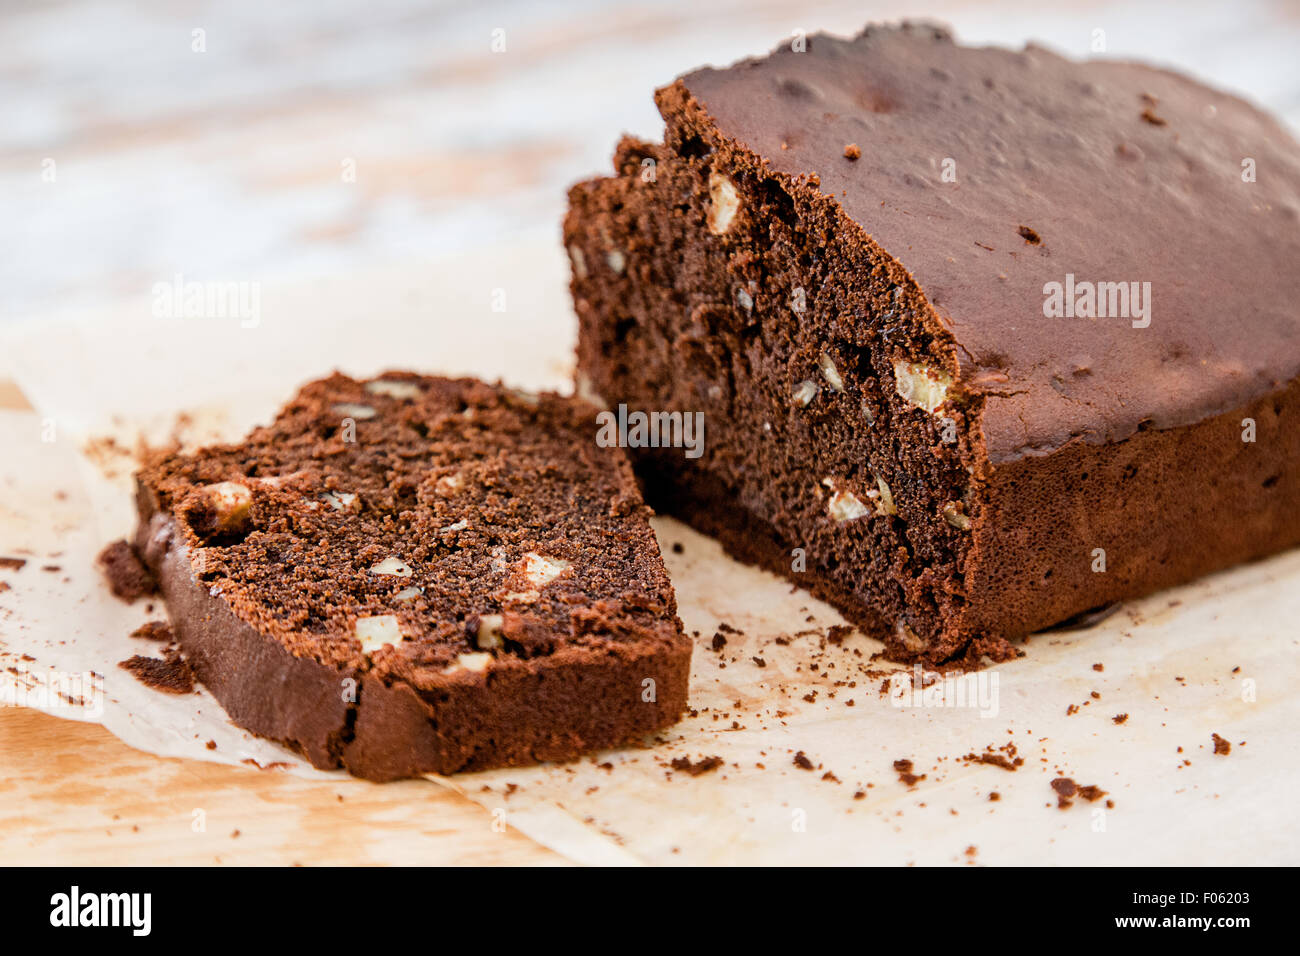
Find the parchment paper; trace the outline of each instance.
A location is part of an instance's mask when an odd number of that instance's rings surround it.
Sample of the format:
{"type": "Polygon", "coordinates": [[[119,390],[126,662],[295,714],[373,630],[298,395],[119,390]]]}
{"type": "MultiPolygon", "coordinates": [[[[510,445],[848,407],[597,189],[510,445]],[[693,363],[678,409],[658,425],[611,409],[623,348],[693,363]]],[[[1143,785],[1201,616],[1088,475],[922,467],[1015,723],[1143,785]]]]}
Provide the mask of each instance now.
{"type": "MultiPolygon", "coordinates": [[[[1027,641],[1025,657],[939,688],[967,695],[962,707],[886,685],[890,665],[871,659],[881,644],[857,632],[841,636],[839,615],[788,582],[729,560],[714,543],[666,517],[655,522],[687,630],[698,633],[692,676],[692,715],[644,748],[605,753],[577,763],[432,779],[481,803],[508,824],[575,861],[595,863],[1300,863],[1300,831],[1290,798],[1300,780],[1296,758],[1300,552],[1292,552],[1137,602],[1088,630],[1040,635],[1027,641]],[[1050,782],[1062,776],[1107,792],[1062,808],[1050,782]],[[1023,760],[1013,771],[965,757],[983,754],[1023,760]],[[1214,754],[1213,733],[1232,745],[1228,754],[1214,754]],[[721,765],[692,774],[714,756],[721,765]]],[[[233,439],[272,414],[300,383],[337,367],[358,375],[395,367],[497,378],[528,388],[568,388],[574,328],[560,249],[541,243],[437,263],[415,263],[307,284],[261,289],[261,319],[253,329],[227,319],[157,319],[148,292],[114,307],[0,330],[0,371],[21,389],[0,394],[0,555],[27,559],[23,569],[0,571],[0,697],[70,719],[98,721],[131,746],[155,753],[231,763],[281,764],[293,773],[329,778],[286,750],[238,730],[206,691],[179,697],[150,690],[116,665],[127,656],[157,651],[128,632],[165,612],[113,599],[93,563],[98,550],[131,529],[130,473],[136,441],[233,439]]]]}

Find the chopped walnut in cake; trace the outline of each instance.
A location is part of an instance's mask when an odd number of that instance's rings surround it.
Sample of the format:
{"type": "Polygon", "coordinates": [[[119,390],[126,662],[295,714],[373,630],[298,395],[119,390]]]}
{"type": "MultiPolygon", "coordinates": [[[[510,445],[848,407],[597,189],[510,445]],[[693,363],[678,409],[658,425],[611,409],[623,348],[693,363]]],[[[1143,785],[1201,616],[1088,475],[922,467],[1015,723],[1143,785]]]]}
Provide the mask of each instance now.
{"type": "Polygon", "coordinates": [[[726,176],[714,171],[709,178],[710,207],[708,213],[708,223],[710,231],[716,235],[724,234],[729,230],[741,206],[739,194],[734,184],[726,176]]]}
{"type": "Polygon", "coordinates": [[[402,640],[403,636],[399,620],[395,615],[378,615],[380,616],[360,617],[355,621],[354,632],[365,653],[371,653],[378,650],[387,644],[399,644],[402,640]]]}
{"type": "Polygon", "coordinates": [[[953,383],[952,377],[945,372],[923,364],[911,362],[895,362],[894,367],[896,390],[900,396],[910,404],[931,413],[941,407],[947,399],[947,394],[953,383]]]}

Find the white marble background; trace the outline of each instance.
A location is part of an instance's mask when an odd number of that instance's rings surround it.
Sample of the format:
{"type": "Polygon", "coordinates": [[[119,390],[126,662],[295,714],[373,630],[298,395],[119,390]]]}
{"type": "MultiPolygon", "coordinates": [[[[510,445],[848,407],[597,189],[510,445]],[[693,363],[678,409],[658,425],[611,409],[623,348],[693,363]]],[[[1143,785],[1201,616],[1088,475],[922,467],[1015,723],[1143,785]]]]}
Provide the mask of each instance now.
{"type": "Polygon", "coordinates": [[[795,29],[853,32],[867,20],[927,16],[950,22],[965,41],[1018,45],[1031,38],[1074,56],[1088,56],[1094,29],[1105,30],[1107,54],[1170,64],[1258,101],[1300,127],[1300,4],[1278,0],[1152,4],[1091,2],[787,2],[783,0],[702,0],[419,3],[400,0],[99,0],[5,0],[0,18],[0,322],[96,310],[172,279],[289,282],[496,245],[504,248],[556,236],[568,184],[603,169],[621,131],[657,136],[660,125],[650,91],[684,70],[766,51],[795,29]],[[496,29],[504,30],[505,52],[490,49],[496,29]],[[343,163],[355,161],[356,182],[344,182],[343,163]],[[195,30],[202,30],[205,52],[194,52],[195,30]]]}

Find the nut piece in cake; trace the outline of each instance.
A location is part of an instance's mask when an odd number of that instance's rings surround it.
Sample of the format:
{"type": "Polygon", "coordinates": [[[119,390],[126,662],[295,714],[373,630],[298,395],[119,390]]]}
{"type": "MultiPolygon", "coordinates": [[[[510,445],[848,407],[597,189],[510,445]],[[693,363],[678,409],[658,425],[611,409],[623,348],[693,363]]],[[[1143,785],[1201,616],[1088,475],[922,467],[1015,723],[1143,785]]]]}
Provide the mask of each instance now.
{"type": "Polygon", "coordinates": [[[366,420],[374,417],[377,413],[373,407],[356,403],[345,403],[334,404],[331,409],[336,413],[345,417],[357,420],[366,420]]]}
{"type": "Polygon", "coordinates": [[[831,496],[828,507],[828,511],[832,519],[838,522],[845,522],[864,517],[870,514],[870,509],[856,496],[850,492],[838,491],[831,496]]]}
{"type": "Polygon", "coordinates": [[[885,516],[897,514],[897,512],[891,490],[883,478],[876,476],[876,480],[879,492],[874,501],[878,515],[885,516]]]}
{"type": "Polygon", "coordinates": [[[439,477],[435,483],[435,490],[437,494],[444,496],[451,496],[463,486],[463,476],[459,473],[450,474],[439,477]]]}
{"type": "Polygon", "coordinates": [[[806,407],[811,403],[818,393],[819,388],[815,382],[811,380],[803,380],[795,389],[792,396],[795,404],[801,407],[806,407]]]}
{"type": "Polygon", "coordinates": [[[365,653],[372,653],[387,644],[397,645],[403,637],[399,620],[395,615],[378,615],[380,616],[361,617],[356,620],[354,632],[365,653]]]}
{"type": "Polygon", "coordinates": [[[360,503],[358,494],[343,492],[326,492],[321,495],[321,500],[328,504],[333,510],[345,512],[355,512],[360,511],[360,503]]]}
{"type": "Polygon", "coordinates": [[[951,376],[946,373],[923,364],[910,362],[894,362],[894,371],[897,393],[911,404],[928,412],[932,413],[944,404],[949,389],[953,383],[951,376]]]}
{"type": "Polygon", "coordinates": [[[448,673],[463,669],[472,672],[481,673],[487,670],[493,659],[492,654],[484,652],[466,652],[458,655],[454,664],[445,669],[448,673]]]}
{"type": "Polygon", "coordinates": [[[237,482],[227,481],[207,486],[206,490],[220,524],[237,523],[245,517],[251,505],[252,497],[250,489],[246,486],[237,482]]]}
{"type": "Polygon", "coordinates": [[[489,651],[502,647],[502,631],[504,623],[503,615],[499,614],[480,615],[474,632],[475,645],[482,651],[489,651]]]}
{"type": "Polygon", "coordinates": [[[970,530],[972,525],[971,520],[964,512],[961,505],[955,502],[950,501],[943,506],[942,512],[945,519],[949,525],[960,530],[970,530]]]}
{"type": "Polygon", "coordinates": [[[862,496],[837,488],[834,478],[826,477],[822,483],[833,491],[828,504],[828,513],[833,520],[840,522],[855,520],[874,513],[879,516],[885,516],[897,514],[895,505],[890,488],[884,480],[876,475],[877,488],[864,491],[862,496]],[[863,501],[863,496],[869,501],[870,505],[863,501]]]}
{"type": "Polygon", "coordinates": [[[553,558],[541,555],[535,552],[529,552],[525,555],[522,574],[526,581],[537,589],[541,589],[563,574],[572,565],[568,561],[558,558],[553,558]]]}
{"type": "Polygon", "coordinates": [[[709,176],[710,206],[708,212],[708,225],[711,232],[720,236],[728,231],[741,206],[739,194],[731,180],[716,171],[709,176]]]}
{"type": "Polygon", "coordinates": [[[921,652],[928,646],[928,642],[917,634],[904,620],[900,619],[896,622],[895,631],[898,641],[909,651],[915,653],[921,652]]]}
{"type": "Polygon", "coordinates": [[[401,559],[394,556],[382,560],[369,569],[371,574],[385,576],[408,577],[412,576],[412,569],[401,559]]]}
{"type": "Polygon", "coordinates": [[[279,488],[303,475],[303,471],[296,471],[285,474],[270,476],[263,476],[256,478],[257,481],[266,486],[273,488],[279,488]]]}
{"type": "Polygon", "coordinates": [[[844,392],[844,383],[840,374],[832,359],[824,352],[819,356],[818,363],[824,376],[834,391],[839,392],[844,392]]]}
{"type": "Polygon", "coordinates": [[[835,480],[827,476],[822,483],[833,491],[828,504],[828,512],[831,518],[838,522],[845,522],[868,516],[872,510],[856,495],[850,492],[836,489],[835,480]]]}
{"type": "Polygon", "coordinates": [[[185,508],[189,522],[197,534],[205,538],[240,534],[246,530],[251,516],[252,493],[246,485],[231,481],[224,481],[197,489],[190,495],[185,508]]]}
{"type": "Polygon", "coordinates": [[[536,590],[529,590],[525,591],[508,592],[500,595],[500,599],[503,604],[511,605],[536,603],[540,597],[540,593],[536,590]]]}
{"type": "Polygon", "coordinates": [[[364,387],[366,391],[375,394],[379,394],[398,399],[412,399],[420,397],[423,393],[421,388],[417,384],[410,382],[393,380],[378,379],[367,383],[364,387]]]}
{"type": "Polygon", "coordinates": [[[582,249],[575,245],[570,245],[568,249],[575,276],[580,280],[588,278],[588,272],[585,255],[582,249]]]}

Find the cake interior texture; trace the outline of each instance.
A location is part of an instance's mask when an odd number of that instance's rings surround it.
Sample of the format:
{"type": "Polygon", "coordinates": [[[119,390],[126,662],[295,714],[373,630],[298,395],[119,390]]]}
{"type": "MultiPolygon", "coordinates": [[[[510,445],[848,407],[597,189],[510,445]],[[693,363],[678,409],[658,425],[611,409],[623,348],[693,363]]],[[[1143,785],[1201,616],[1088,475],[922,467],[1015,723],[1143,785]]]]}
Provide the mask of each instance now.
{"type": "Polygon", "coordinates": [[[1127,63],[1073,62],[1046,51],[965,48],[934,26],[902,24],[843,39],[819,35],[725,70],[701,69],[658,91],[664,143],[625,138],[614,153],[614,174],[574,186],[564,229],[579,325],[578,388],[604,406],[704,412],[708,432],[703,455],[694,461],[672,447],[634,452],[649,502],[719,537],[732,553],[807,586],[906,660],[975,662],[1017,654],[1009,640],[1102,606],[1300,543],[1300,274],[1300,171],[1294,142],[1273,120],[1242,101],[1167,72],[1127,63]],[[1089,314],[1050,315],[1052,282],[1072,290],[1103,284],[1089,314]],[[1243,156],[1272,170],[1268,181],[1244,181],[1243,156]]]}
{"type": "Polygon", "coordinates": [[[571,758],[595,749],[632,742],[675,721],[685,706],[690,644],[676,616],[675,598],[626,455],[595,442],[595,410],[571,399],[517,392],[481,383],[392,372],[366,382],[337,374],[305,386],[272,423],[237,444],[159,457],[138,475],[139,528],[134,546],[160,581],[175,632],[199,677],[241,726],[289,744],[320,765],[379,779],[571,758]]]}

